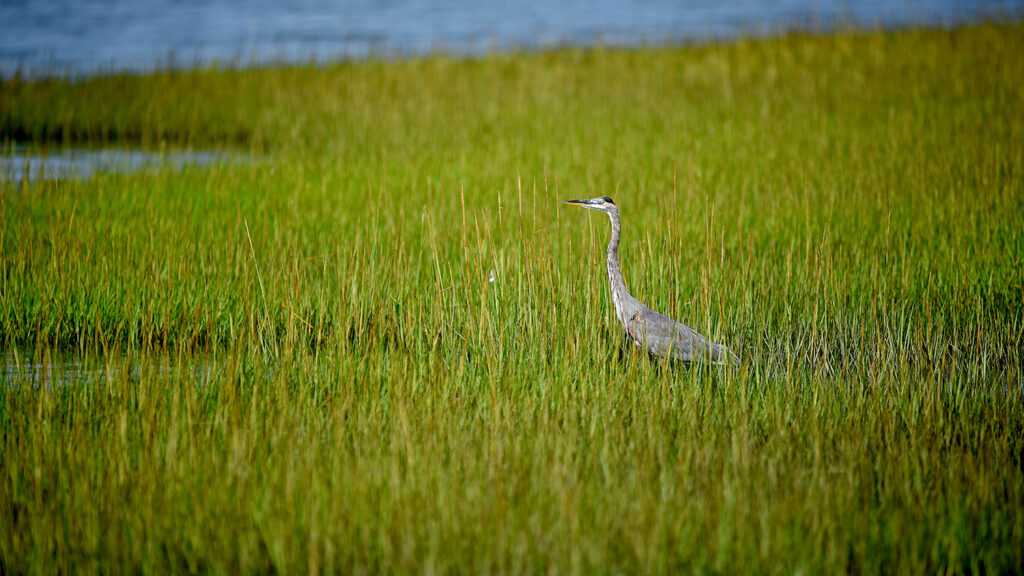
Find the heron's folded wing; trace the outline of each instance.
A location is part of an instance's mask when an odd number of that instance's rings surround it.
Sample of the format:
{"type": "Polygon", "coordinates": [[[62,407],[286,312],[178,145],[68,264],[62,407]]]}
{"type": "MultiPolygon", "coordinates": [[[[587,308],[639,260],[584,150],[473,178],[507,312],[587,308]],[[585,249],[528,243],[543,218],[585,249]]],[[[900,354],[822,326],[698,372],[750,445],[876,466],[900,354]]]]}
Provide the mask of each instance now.
{"type": "Polygon", "coordinates": [[[650,354],[660,357],[670,356],[674,359],[688,362],[692,360],[695,347],[698,343],[693,339],[694,333],[683,325],[667,317],[652,311],[646,311],[646,313],[637,313],[627,324],[627,332],[637,345],[647,350],[650,354]]]}

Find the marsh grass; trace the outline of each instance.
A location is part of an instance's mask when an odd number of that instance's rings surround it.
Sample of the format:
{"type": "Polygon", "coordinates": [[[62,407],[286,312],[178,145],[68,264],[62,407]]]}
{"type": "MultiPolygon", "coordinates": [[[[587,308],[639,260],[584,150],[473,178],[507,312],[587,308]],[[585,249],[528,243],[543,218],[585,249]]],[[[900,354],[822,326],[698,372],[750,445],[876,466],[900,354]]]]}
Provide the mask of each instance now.
{"type": "Polygon", "coordinates": [[[1024,565],[1022,355],[1024,35],[1020,26],[984,26],[952,30],[804,35],[685,48],[599,49],[251,70],[198,70],[69,82],[4,80],[2,134],[11,139],[246,147],[265,161],[0,186],[2,343],[35,367],[74,357],[81,370],[66,377],[38,377],[38,368],[8,370],[1,394],[0,559],[8,571],[351,572],[1006,572],[1024,565]],[[620,348],[602,263],[608,221],[558,204],[557,199],[612,195],[624,215],[622,267],[632,293],[731,347],[744,359],[739,370],[663,367],[620,348]]]}

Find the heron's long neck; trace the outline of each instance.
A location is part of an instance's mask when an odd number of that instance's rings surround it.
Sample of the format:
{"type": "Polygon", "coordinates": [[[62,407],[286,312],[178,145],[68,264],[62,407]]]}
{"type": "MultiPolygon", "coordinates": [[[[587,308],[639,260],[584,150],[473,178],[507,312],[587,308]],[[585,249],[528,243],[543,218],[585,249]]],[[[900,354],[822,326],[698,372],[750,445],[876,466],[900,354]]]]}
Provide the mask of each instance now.
{"type": "Polygon", "coordinates": [[[607,267],[612,297],[617,317],[625,326],[628,322],[633,299],[626,287],[620,268],[618,257],[618,247],[620,239],[621,225],[617,209],[614,208],[608,212],[611,222],[611,237],[607,249],[607,267]]]}

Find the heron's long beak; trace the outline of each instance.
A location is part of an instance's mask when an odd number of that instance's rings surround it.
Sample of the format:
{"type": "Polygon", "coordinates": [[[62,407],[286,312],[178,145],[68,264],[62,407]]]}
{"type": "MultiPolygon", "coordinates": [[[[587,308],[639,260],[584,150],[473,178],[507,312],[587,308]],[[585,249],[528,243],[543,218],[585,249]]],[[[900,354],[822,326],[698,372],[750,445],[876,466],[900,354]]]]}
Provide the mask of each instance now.
{"type": "Polygon", "coordinates": [[[563,201],[563,203],[573,205],[577,205],[586,208],[595,209],[599,208],[597,201],[590,199],[578,199],[576,200],[571,200],[563,201]]]}

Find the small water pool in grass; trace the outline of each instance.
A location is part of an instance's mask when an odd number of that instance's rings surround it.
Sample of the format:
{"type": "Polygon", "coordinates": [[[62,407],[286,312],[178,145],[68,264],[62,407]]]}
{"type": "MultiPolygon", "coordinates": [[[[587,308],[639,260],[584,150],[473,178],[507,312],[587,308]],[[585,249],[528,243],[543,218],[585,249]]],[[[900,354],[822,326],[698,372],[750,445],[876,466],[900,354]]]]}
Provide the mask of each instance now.
{"type": "Polygon", "coordinates": [[[167,169],[178,170],[192,166],[206,166],[216,163],[234,162],[246,159],[244,155],[230,151],[198,150],[154,151],[126,148],[58,148],[46,150],[17,146],[0,153],[0,180],[20,184],[25,181],[32,182],[47,179],[87,179],[98,173],[111,172],[123,173],[167,169]]]}
{"type": "Polygon", "coordinates": [[[202,387],[219,378],[224,378],[224,360],[209,354],[177,354],[169,352],[145,354],[135,353],[115,353],[103,355],[97,353],[79,354],[54,350],[38,351],[34,353],[8,349],[0,352],[0,377],[8,390],[24,387],[39,390],[55,390],[83,385],[107,385],[120,382],[157,381],[170,381],[185,379],[202,387]]]}

